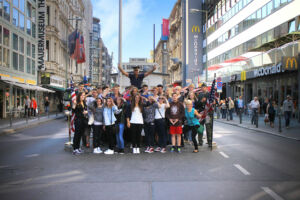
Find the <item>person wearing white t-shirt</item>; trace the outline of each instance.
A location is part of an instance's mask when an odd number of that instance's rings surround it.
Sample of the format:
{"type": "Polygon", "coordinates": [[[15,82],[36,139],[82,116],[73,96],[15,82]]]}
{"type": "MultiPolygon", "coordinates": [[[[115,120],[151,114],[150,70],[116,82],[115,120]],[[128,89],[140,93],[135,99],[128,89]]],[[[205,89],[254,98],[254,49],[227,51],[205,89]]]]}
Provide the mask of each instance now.
{"type": "Polygon", "coordinates": [[[140,152],[140,146],[141,134],[144,122],[143,117],[143,108],[142,99],[140,95],[135,95],[131,100],[131,105],[128,106],[126,114],[127,126],[130,130],[131,137],[133,148],[133,153],[135,154],[139,154],[140,152]]]}
{"type": "Polygon", "coordinates": [[[158,134],[159,137],[158,146],[155,150],[157,152],[166,153],[167,135],[167,130],[165,116],[165,112],[168,107],[169,109],[169,103],[165,96],[160,96],[158,102],[157,101],[158,107],[155,111],[155,130],[158,134]]]}
{"type": "Polygon", "coordinates": [[[258,115],[260,107],[260,104],[257,97],[253,97],[255,98],[250,102],[250,106],[249,104],[251,111],[252,109],[252,115],[251,122],[252,124],[256,123],[256,122],[258,115]]]}

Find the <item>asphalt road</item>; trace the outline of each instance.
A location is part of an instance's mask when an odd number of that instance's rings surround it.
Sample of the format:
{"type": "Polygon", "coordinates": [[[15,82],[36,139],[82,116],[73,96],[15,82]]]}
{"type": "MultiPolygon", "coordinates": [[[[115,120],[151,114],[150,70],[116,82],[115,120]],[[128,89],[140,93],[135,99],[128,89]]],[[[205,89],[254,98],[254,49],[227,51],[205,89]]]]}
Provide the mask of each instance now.
{"type": "Polygon", "coordinates": [[[76,156],[64,150],[64,144],[67,139],[67,129],[66,122],[62,119],[53,121],[33,128],[27,129],[15,134],[0,137],[0,199],[44,200],[77,199],[134,200],[186,199],[235,200],[251,199],[256,200],[275,199],[300,200],[300,143],[295,141],[219,123],[215,123],[215,140],[219,147],[211,152],[206,145],[201,148],[198,154],[192,153],[192,146],[187,145],[182,154],[172,153],[161,154],[161,153],[133,155],[128,153],[124,155],[96,155],[89,153],[76,156]]]}

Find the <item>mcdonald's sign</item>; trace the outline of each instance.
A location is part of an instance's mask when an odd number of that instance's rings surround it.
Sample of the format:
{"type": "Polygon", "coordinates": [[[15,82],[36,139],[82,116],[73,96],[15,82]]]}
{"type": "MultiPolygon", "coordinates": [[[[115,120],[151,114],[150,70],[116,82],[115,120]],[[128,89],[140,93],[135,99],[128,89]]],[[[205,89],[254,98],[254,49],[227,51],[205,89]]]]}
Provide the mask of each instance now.
{"type": "Polygon", "coordinates": [[[297,57],[283,57],[283,62],[284,70],[290,71],[297,70],[298,68],[298,62],[297,57]]]}
{"type": "Polygon", "coordinates": [[[192,28],[192,32],[196,32],[200,33],[200,29],[198,25],[196,26],[195,24],[192,28]]]}
{"type": "Polygon", "coordinates": [[[241,81],[245,81],[246,79],[246,71],[242,71],[241,74],[241,81]]]}

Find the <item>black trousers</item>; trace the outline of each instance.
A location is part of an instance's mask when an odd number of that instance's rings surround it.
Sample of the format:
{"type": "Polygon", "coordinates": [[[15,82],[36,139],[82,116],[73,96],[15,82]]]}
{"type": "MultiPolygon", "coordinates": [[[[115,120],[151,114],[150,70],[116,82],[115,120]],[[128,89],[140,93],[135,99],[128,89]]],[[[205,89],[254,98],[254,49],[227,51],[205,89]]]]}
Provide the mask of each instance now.
{"type": "Polygon", "coordinates": [[[143,124],[131,124],[130,130],[131,134],[131,141],[134,149],[135,148],[140,148],[141,132],[142,132],[143,124]]]}
{"type": "Polygon", "coordinates": [[[75,122],[75,131],[73,139],[73,148],[75,149],[79,149],[80,147],[80,141],[83,135],[86,128],[86,123],[85,125],[84,120],[78,119],[76,119],[75,122]]]}
{"type": "Polygon", "coordinates": [[[103,125],[93,125],[93,147],[95,148],[100,147],[101,140],[101,136],[103,132],[103,125]]]}
{"type": "Polygon", "coordinates": [[[159,143],[159,147],[164,148],[166,147],[167,141],[167,130],[166,123],[165,119],[155,119],[155,130],[158,134],[159,140],[158,145],[159,143]]]}
{"type": "Polygon", "coordinates": [[[114,150],[115,142],[116,127],[115,125],[111,125],[109,126],[105,126],[105,132],[107,136],[109,147],[109,149],[114,150]]]}
{"type": "Polygon", "coordinates": [[[144,124],[144,128],[146,139],[146,146],[151,147],[155,146],[154,145],[154,139],[155,127],[154,122],[152,123],[146,123],[144,124]]]}
{"type": "Polygon", "coordinates": [[[196,138],[197,134],[198,134],[197,130],[199,127],[198,125],[194,126],[190,126],[186,125],[185,124],[186,130],[187,131],[191,130],[192,132],[192,140],[194,144],[194,147],[197,151],[198,147],[198,144],[196,138]]]}

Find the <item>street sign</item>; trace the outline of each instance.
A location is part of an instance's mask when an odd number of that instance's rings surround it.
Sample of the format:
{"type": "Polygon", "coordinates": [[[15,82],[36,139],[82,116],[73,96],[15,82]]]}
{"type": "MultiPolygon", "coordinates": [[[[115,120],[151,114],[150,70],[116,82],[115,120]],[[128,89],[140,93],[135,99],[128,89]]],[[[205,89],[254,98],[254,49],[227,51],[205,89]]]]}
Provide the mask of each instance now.
{"type": "Polygon", "coordinates": [[[218,93],[222,92],[222,82],[217,82],[217,91],[218,93]]]}

